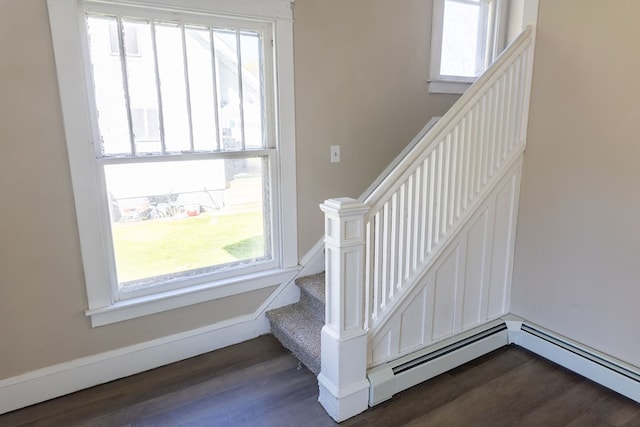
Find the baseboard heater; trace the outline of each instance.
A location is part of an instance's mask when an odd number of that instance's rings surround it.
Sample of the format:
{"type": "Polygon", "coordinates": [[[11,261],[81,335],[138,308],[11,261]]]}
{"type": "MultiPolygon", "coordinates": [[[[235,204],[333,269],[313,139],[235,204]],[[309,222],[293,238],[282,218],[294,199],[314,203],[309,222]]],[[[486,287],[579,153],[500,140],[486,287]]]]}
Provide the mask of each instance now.
{"type": "Polygon", "coordinates": [[[509,344],[515,344],[635,401],[640,403],[640,370],[636,367],[586,346],[527,322],[522,319],[510,315],[477,328],[456,336],[408,355],[373,368],[368,371],[370,386],[369,406],[373,406],[391,398],[395,394],[473,360],[490,352],[509,344]]]}
{"type": "Polygon", "coordinates": [[[369,405],[373,406],[391,398],[395,394],[471,361],[492,351],[509,344],[508,329],[503,320],[498,320],[443,341],[439,343],[369,370],[367,375],[371,385],[370,390],[369,405]]]}
{"type": "Polygon", "coordinates": [[[568,369],[601,385],[619,393],[640,403],[640,372],[638,368],[588,347],[534,325],[523,322],[514,343],[542,357],[568,369]]]}

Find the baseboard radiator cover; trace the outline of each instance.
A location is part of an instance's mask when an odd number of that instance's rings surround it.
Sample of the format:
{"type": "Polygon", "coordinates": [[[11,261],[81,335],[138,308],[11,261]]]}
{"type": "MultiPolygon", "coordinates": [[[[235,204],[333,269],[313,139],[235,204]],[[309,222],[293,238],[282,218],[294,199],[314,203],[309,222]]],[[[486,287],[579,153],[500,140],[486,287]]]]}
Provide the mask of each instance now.
{"type": "Polygon", "coordinates": [[[471,361],[504,346],[511,344],[524,348],[539,356],[566,368],[592,381],[640,403],[640,368],[629,364],[584,345],[512,315],[508,315],[500,319],[415,352],[398,359],[370,369],[367,374],[371,385],[368,405],[373,406],[390,399],[393,395],[471,361]]]}
{"type": "Polygon", "coordinates": [[[640,368],[631,365],[567,338],[547,330],[539,326],[523,321],[513,343],[572,371],[601,385],[640,403],[640,368]]]}
{"type": "Polygon", "coordinates": [[[471,361],[488,353],[509,344],[508,328],[503,320],[496,320],[479,327],[458,335],[395,360],[370,369],[367,374],[370,384],[369,406],[373,406],[389,399],[395,394],[471,361]]]}

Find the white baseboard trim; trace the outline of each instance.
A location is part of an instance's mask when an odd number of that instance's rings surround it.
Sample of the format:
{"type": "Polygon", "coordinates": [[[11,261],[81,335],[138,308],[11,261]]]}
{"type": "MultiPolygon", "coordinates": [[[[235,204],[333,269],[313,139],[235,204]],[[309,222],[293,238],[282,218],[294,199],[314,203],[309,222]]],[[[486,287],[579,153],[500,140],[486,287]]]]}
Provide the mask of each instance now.
{"type": "Polygon", "coordinates": [[[77,391],[195,356],[251,339],[270,332],[262,314],[256,317],[252,315],[243,316],[213,325],[177,334],[119,349],[43,368],[0,381],[0,414],[58,397],[77,391]]]}
{"type": "Polygon", "coordinates": [[[338,423],[350,418],[363,412],[368,409],[368,397],[370,386],[369,382],[365,380],[354,384],[345,389],[339,390],[321,373],[318,377],[319,391],[319,396],[318,401],[329,415],[338,423]]]}
{"type": "Polygon", "coordinates": [[[297,275],[287,282],[280,285],[254,313],[234,318],[215,324],[118,349],[42,368],[13,377],[0,380],[0,414],[8,412],[91,387],[152,369],[252,339],[270,332],[270,325],[265,315],[266,311],[299,301],[299,288],[293,283],[297,275]]]}
{"type": "Polygon", "coordinates": [[[514,343],[538,355],[635,401],[640,403],[640,369],[631,365],[567,338],[538,326],[524,321],[516,335],[514,343]]]}
{"type": "MultiPolygon", "coordinates": [[[[58,397],[77,391],[239,343],[269,332],[269,325],[264,316],[266,310],[296,301],[297,287],[288,283],[253,314],[232,319],[216,324],[103,353],[74,360],[40,369],[0,381],[0,414],[58,397]]],[[[640,369],[514,316],[506,316],[504,321],[508,329],[509,342],[519,346],[640,403],[640,369]]],[[[480,355],[473,345],[469,347],[473,354],[469,358],[453,353],[458,362],[452,365],[445,363],[441,369],[449,370],[495,349],[495,345],[490,345],[480,355]]],[[[369,404],[374,405],[401,391],[392,386],[387,397],[372,396],[369,404]]],[[[405,356],[398,362],[409,363],[409,356],[405,356]]],[[[388,366],[388,376],[392,376],[392,366],[388,366]]],[[[401,388],[407,388],[414,384],[406,383],[401,388]]],[[[452,342],[446,342],[447,346],[452,346],[452,342]]],[[[378,380],[373,378],[372,386],[378,380]]],[[[423,349],[420,356],[426,355],[423,349]]]]}
{"type": "Polygon", "coordinates": [[[324,251],[325,247],[323,239],[320,239],[301,259],[300,263],[302,268],[297,277],[303,277],[319,273],[325,271],[325,255],[324,251]]]}

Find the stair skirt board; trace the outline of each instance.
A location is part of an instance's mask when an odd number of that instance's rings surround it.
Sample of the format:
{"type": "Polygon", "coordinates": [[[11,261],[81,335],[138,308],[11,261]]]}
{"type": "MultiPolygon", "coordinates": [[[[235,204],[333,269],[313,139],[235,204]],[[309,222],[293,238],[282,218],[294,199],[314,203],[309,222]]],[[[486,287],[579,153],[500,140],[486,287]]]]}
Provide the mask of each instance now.
{"type": "Polygon", "coordinates": [[[507,316],[503,318],[398,359],[370,369],[367,374],[371,385],[370,390],[369,405],[373,406],[390,399],[393,395],[464,364],[509,344],[517,345],[635,401],[640,403],[640,372],[638,368],[606,355],[518,318],[514,316],[507,316]]]}

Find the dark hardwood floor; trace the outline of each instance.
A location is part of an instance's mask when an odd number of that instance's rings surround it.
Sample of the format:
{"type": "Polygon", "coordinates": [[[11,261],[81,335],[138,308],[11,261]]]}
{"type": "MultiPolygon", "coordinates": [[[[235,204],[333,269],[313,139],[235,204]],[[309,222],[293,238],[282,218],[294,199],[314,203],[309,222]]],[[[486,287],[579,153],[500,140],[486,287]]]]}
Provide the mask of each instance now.
{"type": "MultiPolygon", "coordinates": [[[[59,426],[335,426],[317,402],[318,392],[316,379],[307,369],[298,367],[298,362],[270,334],[254,340],[59,398],[0,416],[0,426],[30,425],[59,426]]],[[[352,419],[340,424],[346,426],[595,426],[640,426],[640,405],[517,347],[505,347],[466,365],[410,389],[352,419]]]]}

